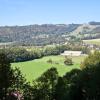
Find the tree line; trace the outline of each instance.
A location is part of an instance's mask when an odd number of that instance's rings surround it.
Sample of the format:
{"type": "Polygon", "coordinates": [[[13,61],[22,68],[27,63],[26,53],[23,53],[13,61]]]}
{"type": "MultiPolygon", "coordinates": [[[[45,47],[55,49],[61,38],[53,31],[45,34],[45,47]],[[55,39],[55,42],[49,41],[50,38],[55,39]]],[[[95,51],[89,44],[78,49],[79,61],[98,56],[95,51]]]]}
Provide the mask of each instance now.
{"type": "Polygon", "coordinates": [[[71,50],[76,51],[74,50],[81,51],[82,51],[84,55],[85,52],[85,54],[89,53],[89,49],[87,47],[73,44],[69,44],[69,45],[50,46],[40,47],[41,48],[37,47],[38,48],[34,47],[29,49],[31,50],[27,50],[27,48],[21,47],[13,47],[4,49],[0,49],[0,52],[4,52],[7,56],[8,60],[9,58],[11,62],[20,62],[32,60],[42,58],[44,56],[56,55],[60,55],[62,53],[66,50],[71,50]]]}

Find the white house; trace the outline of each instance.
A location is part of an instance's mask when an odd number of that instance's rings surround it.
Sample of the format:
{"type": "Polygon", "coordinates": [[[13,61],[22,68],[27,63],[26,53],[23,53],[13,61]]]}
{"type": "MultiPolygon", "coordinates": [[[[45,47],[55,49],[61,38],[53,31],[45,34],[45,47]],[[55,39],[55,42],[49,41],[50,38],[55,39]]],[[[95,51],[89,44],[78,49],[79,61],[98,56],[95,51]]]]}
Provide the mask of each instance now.
{"type": "Polygon", "coordinates": [[[82,55],[82,51],[64,51],[64,53],[61,53],[61,55],[66,56],[81,56],[82,55]]]}

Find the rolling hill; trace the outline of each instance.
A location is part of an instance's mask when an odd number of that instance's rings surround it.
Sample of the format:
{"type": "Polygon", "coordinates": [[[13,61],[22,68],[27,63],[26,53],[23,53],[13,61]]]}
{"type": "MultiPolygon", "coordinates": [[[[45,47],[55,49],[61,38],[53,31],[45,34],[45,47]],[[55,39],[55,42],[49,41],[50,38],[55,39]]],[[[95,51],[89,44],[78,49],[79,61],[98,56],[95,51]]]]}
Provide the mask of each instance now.
{"type": "Polygon", "coordinates": [[[19,26],[1,26],[0,29],[0,43],[6,43],[10,42],[19,44],[26,44],[39,45],[43,45],[56,43],[56,44],[60,43],[64,43],[65,42],[69,39],[74,36],[75,38],[86,39],[86,40],[89,39],[93,39],[100,38],[100,23],[98,22],[90,22],[87,24],[46,24],[40,25],[34,24],[36,25],[19,26]]]}

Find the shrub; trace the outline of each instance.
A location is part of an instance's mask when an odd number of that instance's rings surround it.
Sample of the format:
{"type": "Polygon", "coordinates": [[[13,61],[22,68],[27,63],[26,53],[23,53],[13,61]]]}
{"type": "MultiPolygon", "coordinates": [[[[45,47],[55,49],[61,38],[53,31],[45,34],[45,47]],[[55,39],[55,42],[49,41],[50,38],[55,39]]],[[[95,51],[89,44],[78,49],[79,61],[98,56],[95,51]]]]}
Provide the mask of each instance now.
{"type": "Polygon", "coordinates": [[[72,58],[68,58],[66,55],[64,62],[65,65],[73,65],[72,58]]]}
{"type": "Polygon", "coordinates": [[[50,59],[46,62],[52,64],[53,63],[52,59],[50,59]]]}

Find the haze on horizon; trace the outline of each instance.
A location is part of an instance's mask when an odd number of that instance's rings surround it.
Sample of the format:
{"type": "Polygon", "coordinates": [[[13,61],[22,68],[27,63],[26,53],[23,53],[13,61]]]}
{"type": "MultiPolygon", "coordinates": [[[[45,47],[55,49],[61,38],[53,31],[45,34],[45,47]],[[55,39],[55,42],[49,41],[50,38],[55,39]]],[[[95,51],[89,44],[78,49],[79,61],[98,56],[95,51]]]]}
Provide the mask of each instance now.
{"type": "Polygon", "coordinates": [[[61,24],[78,23],[88,23],[90,21],[100,21],[100,4],[100,0],[0,0],[0,26],[10,25],[8,26],[17,25],[22,25],[39,24],[61,24]]]}

